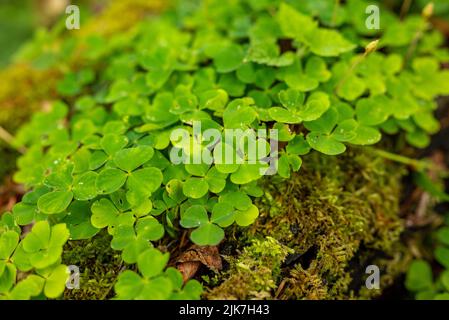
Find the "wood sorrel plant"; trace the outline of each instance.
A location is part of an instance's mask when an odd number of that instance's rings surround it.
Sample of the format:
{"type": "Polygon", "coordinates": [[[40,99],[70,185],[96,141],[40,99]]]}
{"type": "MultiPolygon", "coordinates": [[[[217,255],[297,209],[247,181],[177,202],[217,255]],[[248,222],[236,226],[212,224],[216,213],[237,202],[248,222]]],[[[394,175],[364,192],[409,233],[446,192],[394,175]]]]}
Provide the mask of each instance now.
{"type": "MultiPolygon", "coordinates": [[[[285,178],[301,168],[301,157],[314,150],[327,155],[344,153],[348,145],[371,145],[380,141],[383,134],[402,134],[412,146],[425,147],[429,142],[429,135],[440,130],[434,115],[435,97],[449,93],[449,71],[440,71],[440,62],[449,61],[449,53],[440,48],[444,38],[437,32],[429,29],[428,16],[409,16],[404,21],[383,9],[381,30],[368,30],[365,26],[367,1],[348,0],[343,6],[334,1],[273,1],[247,0],[227,2],[213,0],[196,5],[182,1],[170,12],[139,24],[128,32],[106,39],[91,37],[85,42],[80,67],[66,73],[56,88],[62,100],[54,102],[50,110],[35,114],[16,136],[16,145],[28,148],[19,161],[15,180],[30,190],[11,212],[3,214],[0,226],[0,298],[25,299],[43,294],[50,299],[62,294],[67,275],[61,261],[62,247],[66,241],[91,238],[104,228],[112,235],[111,247],[122,252],[123,261],[129,265],[137,265],[137,271],[127,270],[121,274],[115,287],[118,299],[157,299],[200,298],[201,286],[195,279],[184,284],[180,272],[167,266],[170,256],[154,247],[164,237],[178,238],[185,229],[191,229],[190,240],[199,245],[218,245],[226,235],[224,229],[234,224],[244,227],[253,223],[260,213],[251,200],[264,194],[256,182],[264,175],[265,157],[252,157],[245,149],[246,143],[220,144],[212,150],[204,131],[213,129],[223,135],[226,129],[243,130],[253,129],[276,132],[280,147],[274,155],[277,174],[285,178]],[[210,162],[192,163],[172,163],[169,156],[173,147],[180,147],[190,156],[198,152],[209,153],[210,162]],[[218,161],[227,151],[245,161],[233,163],[218,161]],[[178,128],[189,134],[182,144],[172,137],[172,132],[178,128]],[[19,240],[20,226],[33,224],[33,230],[19,240]],[[201,122],[201,132],[195,136],[192,126],[194,122],[201,122]],[[17,272],[30,273],[25,279],[18,281],[17,272]]],[[[268,136],[256,144],[268,155],[268,136]]],[[[61,50],[66,50],[73,38],[61,44],[61,50]]]]}
{"type": "Polygon", "coordinates": [[[432,267],[427,261],[421,259],[413,260],[407,273],[405,285],[408,290],[414,294],[417,300],[449,300],[449,216],[446,215],[445,220],[445,225],[438,229],[435,233],[434,239],[436,243],[434,254],[435,260],[442,268],[437,277],[434,278],[432,267]]]}

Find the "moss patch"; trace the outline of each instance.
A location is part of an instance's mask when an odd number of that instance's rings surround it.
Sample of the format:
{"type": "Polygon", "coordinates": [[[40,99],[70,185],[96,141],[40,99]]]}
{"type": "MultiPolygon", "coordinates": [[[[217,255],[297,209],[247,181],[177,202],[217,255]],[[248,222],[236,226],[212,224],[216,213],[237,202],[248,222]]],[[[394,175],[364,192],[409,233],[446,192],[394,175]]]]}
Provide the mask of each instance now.
{"type": "Polygon", "coordinates": [[[65,245],[62,259],[64,264],[78,266],[80,270],[80,289],[66,289],[64,293],[64,299],[75,300],[101,300],[110,298],[114,295],[113,288],[117,277],[121,269],[121,259],[120,252],[114,251],[110,246],[111,236],[104,231],[93,238],[88,240],[70,241],[65,245]]]}
{"type": "Polygon", "coordinates": [[[262,214],[255,224],[240,235],[234,241],[253,244],[238,257],[232,260],[229,270],[223,274],[222,283],[208,294],[207,298],[242,297],[250,298],[256,297],[287,299],[331,299],[370,298],[380,295],[383,288],[391,285],[397,275],[404,271],[409,260],[399,238],[403,228],[402,220],[398,217],[401,179],[406,169],[380,158],[368,150],[354,149],[339,157],[331,157],[315,154],[305,157],[300,173],[287,180],[276,178],[266,178],[264,186],[265,194],[257,204],[262,214]],[[277,244],[272,244],[275,251],[280,245],[285,252],[292,251],[285,259],[282,255],[277,256],[276,264],[269,260],[267,266],[261,266],[260,261],[267,259],[270,255],[261,258],[250,254],[254,245],[254,239],[270,239],[266,237],[274,238],[277,244]],[[369,290],[365,288],[365,268],[371,264],[379,266],[381,274],[380,286],[381,290],[369,290]],[[246,264],[258,266],[249,273],[237,265],[251,257],[255,260],[246,264]],[[265,272],[284,260],[279,272],[265,272]],[[260,287],[255,284],[254,278],[262,278],[264,283],[269,285],[260,287]]]}
{"type": "Polygon", "coordinates": [[[228,257],[231,267],[226,274],[230,277],[224,283],[205,294],[207,299],[221,299],[232,300],[237,299],[241,300],[250,299],[265,299],[271,297],[272,291],[276,288],[281,276],[281,266],[288,254],[294,251],[281,244],[275,239],[267,236],[264,240],[253,239],[251,245],[244,248],[242,253],[236,258],[228,257]]]}

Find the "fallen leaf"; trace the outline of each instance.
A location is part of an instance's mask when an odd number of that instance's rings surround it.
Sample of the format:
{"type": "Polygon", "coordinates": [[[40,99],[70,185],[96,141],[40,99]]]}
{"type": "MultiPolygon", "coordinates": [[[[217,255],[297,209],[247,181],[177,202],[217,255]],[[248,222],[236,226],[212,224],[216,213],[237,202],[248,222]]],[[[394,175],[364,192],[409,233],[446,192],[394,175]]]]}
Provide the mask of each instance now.
{"type": "Polygon", "coordinates": [[[176,261],[177,269],[182,273],[184,281],[191,279],[196,273],[201,265],[203,265],[215,272],[221,271],[222,267],[222,262],[217,246],[201,246],[193,245],[178,257],[176,261]]]}

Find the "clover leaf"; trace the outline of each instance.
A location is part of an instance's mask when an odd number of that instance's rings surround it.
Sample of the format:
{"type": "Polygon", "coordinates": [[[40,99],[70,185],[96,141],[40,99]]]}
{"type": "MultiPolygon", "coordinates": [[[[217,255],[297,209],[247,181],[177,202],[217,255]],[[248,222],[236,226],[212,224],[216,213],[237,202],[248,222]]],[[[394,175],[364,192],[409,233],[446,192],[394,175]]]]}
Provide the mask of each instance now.
{"type": "Polygon", "coordinates": [[[154,151],[152,147],[148,146],[139,146],[131,148],[124,149],[117,152],[114,157],[114,161],[120,169],[125,171],[130,172],[134,170],[149,161],[154,155],[154,151]]]}
{"type": "Polygon", "coordinates": [[[134,227],[131,225],[120,225],[115,228],[113,238],[111,242],[111,247],[116,250],[122,250],[122,256],[123,260],[127,263],[136,263],[138,257],[140,253],[151,247],[150,243],[141,237],[137,237],[134,227]]]}
{"type": "Polygon", "coordinates": [[[221,192],[225,187],[226,186],[226,182],[227,174],[225,173],[220,172],[216,167],[217,166],[213,166],[207,173],[205,177],[205,181],[207,182],[210,191],[217,194],[221,192]]]}
{"type": "Polygon", "coordinates": [[[407,288],[412,291],[420,291],[432,288],[433,282],[432,278],[433,278],[431,269],[429,265],[426,261],[420,260],[416,260],[412,262],[412,263],[407,273],[406,280],[405,284],[407,288]]]}
{"type": "Polygon", "coordinates": [[[435,250],[434,254],[437,261],[446,268],[448,269],[449,267],[449,248],[445,246],[441,245],[439,245],[435,250]]]}
{"type": "Polygon", "coordinates": [[[279,93],[279,99],[285,109],[278,107],[271,108],[269,111],[270,116],[275,120],[280,122],[293,124],[302,122],[303,121],[312,121],[319,118],[327,111],[330,106],[329,96],[326,93],[317,91],[311,94],[308,98],[306,103],[304,103],[305,95],[298,90],[292,89],[284,90],[279,93]]]}
{"type": "Polygon", "coordinates": [[[277,167],[278,173],[281,177],[285,178],[289,178],[290,176],[291,170],[295,171],[295,172],[299,170],[302,164],[302,161],[300,157],[294,154],[290,154],[287,152],[280,156],[277,162],[277,167]]]}
{"type": "Polygon", "coordinates": [[[42,277],[35,275],[29,275],[23,280],[22,280],[15,285],[10,292],[6,292],[0,293],[1,298],[3,293],[6,299],[15,300],[28,300],[32,297],[38,296],[41,292],[43,288],[45,281],[42,277]]]}
{"type": "Polygon", "coordinates": [[[235,220],[235,211],[233,207],[228,203],[224,202],[220,202],[215,204],[212,210],[211,221],[224,228],[229,226],[233,224],[235,220]]]}
{"type": "Polygon", "coordinates": [[[63,246],[68,239],[70,234],[65,224],[58,224],[51,227],[47,221],[40,221],[33,226],[32,231],[23,239],[23,250],[27,255],[30,263],[34,268],[43,269],[57,262],[61,255],[63,246]]]}
{"type": "Polygon", "coordinates": [[[159,250],[155,249],[149,249],[144,252],[138,257],[137,265],[140,271],[145,278],[151,278],[156,276],[160,274],[164,269],[168,261],[169,257],[168,253],[163,254],[159,250]]]}
{"type": "Polygon", "coordinates": [[[18,225],[26,225],[31,223],[35,218],[35,217],[38,213],[37,205],[35,204],[29,204],[23,202],[15,204],[12,210],[14,217],[14,218],[18,225]]]}
{"type": "Polygon", "coordinates": [[[42,212],[48,214],[54,214],[63,212],[70,204],[73,198],[73,193],[70,191],[54,191],[49,193],[48,193],[39,198],[37,205],[38,209],[42,212]]]}
{"type": "Polygon", "coordinates": [[[336,88],[336,92],[338,96],[344,99],[349,101],[353,101],[362,96],[367,89],[367,85],[363,79],[357,75],[351,72],[351,67],[343,62],[335,64],[332,70],[333,76],[337,81],[336,88]]]}
{"type": "Polygon", "coordinates": [[[236,44],[232,43],[228,45],[224,45],[223,48],[219,49],[217,53],[215,53],[213,57],[217,72],[224,73],[230,72],[236,70],[243,62],[245,56],[245,52],[242,47],[236,44]]]}
{"type": "Polygon", "coordinates": [[[303,106],[305,99],[305,94],[297,90],[289,89],[288,90],[284,90],[279,93],[279,99],[282,104],[287,110],[294,111],[298,110],[299,108],[303,106]]]}
{"type": "Polygon", "coordinates": [[[299,115],[293,113],[283,108],[278,107],[274,107],[269,109],[269,114],[271,118],[275,120],[283,123],[292,124],[300,123],[303,121],[302,120],[299,116],[299,115]]]}
{"type": "Polygon", "coordinates": [[[66,282],[68,278],[69,273],[66,265],[60,265],[55,268],[52,271],[46,278],[44,289],[44,294],[49,298],[56,298],[60,296],[63,292],[66,287],[66,282]]]}
{"type": "Polygon", "coordinates": [[[4,212],[0,218],[0,234],[2,234],[7,231],[14,231],[18,233],[20,233],[21,230],[19,226],[16,222],[13,214],[9,212],[4,212]]]}
{"type": "Polygon", "coordinates": [[[223,229],[216,225],[212,223],[208,223],[202,225],[196,229],[192,232],[190,237],[193,242],[199,245],[216,245],[221,242],[224,237],[224,233],[223,229]]]}
{"type": "Polygon", "coordinates": [[[14,231],[7,231],[0,235],[0,293],[8,291],[13,285],[15,281],[16,269],[15,265],[9,261],[19,242],[19,235],[14,231]]]}
{"type": "Polygon", "coordinates": [[[183,185],[183,194],[191,198],[196,199],[203,197],[208,191],[209,190],[209,186],[205,179],[192,177],[193,178],[188,178],[183,185]]]}
{"type": "Polygon", "coordinates": [[[212,90],[207,90],[202,92],[199,96],[199,103],[201,108],[205,108],[211,110],[217,111],[219,110],[223,110],[228,102],[229,97],[228,94],[225,90],[221,89],[210,89],[212,90]]]}
{"type": "Polygon", "coordinates": [[[231,129],[244,128],[248,126],[255,120],[257,116],[256,111],[249,105],[254,102],[251,98],[246,99],[237,99],[230,102],[223,113],[223,118],[224,126],[231,129]]]}
{"type": "Polygon", "coordinates": [[[297,135],[289,142],[286,148],[286,151],[291,154],[300,155],[304,155],[310,152],[310,147],[303,135],[297,135]]]}
{"type": "Polygon", "coordinates": [[[390,115],[391,110],[386,99],[382,96],[377,96],[368,98],[364,99],[357,100],[356,111],[357,116],[359,124],[371,126],[378,125],[386,121],[390,115]]]}
{"type": "MultiPolygon", "coordinates": [[[[342,154],[349,145],[373,145],[382,139],[383,133],[400,136],[411,146],[425,148],[441,127],[435,113],[437,108],[436,97],[449,94],[449,72],[441,67],[449,60],[443,37],[436,31],[428,32],[429,5],[422,16],[412,14],[400,19],[384,9],[381,30],[367,30],[365,3],[358,1],[284,1],[252,0],[227,3],[213,0],[186,7],[182,5],[156,19],[151,19],[127,32],[86,38],[82,45],[88,50],[72,50],[77,41],[62,42],[61,46],[48,43],[51,53],[65,53],[71,62],[59,71],[61,80],[56,83],[55,95],[65,99],[33,113],[31,120],[15,134],[14,147],[26,150],[18,160],[14,180],[30,190],[9,212],[2,214],[0,222],[0,299],[56,298],[63,293],[67,269],[61,262],[62,247],[67,240],[91,239],[105,227],[112,238],[111,247],[119,251],[127,269],[119,275],[115,288],[118,299],[198,299],[203,288],[196,280],[184,283],[183,275],[174,268],[168,267],[168,254],[158,251],[152,243],[164,244],[166,234],[176,240],[182,227],[190,229],[190,240],[197,245],[218,245],[231,225],[246,227],[256,220],[260,212],[251,199],[265,194],[258,180],[270,172],[285,180],[302,167],[302,158],[313,149],[328,155],[342,154]],[[173,130],[186,130],[188,139],[180,141],[172,137],[173,130]],[[20,240],[21,226],[34,224],[33,230],[20,240]],[[267,138],[252,135],[253,130],[272,130],[267,138]],[[173,150],[184,153],[180,161],[169,161],[173,150]],[[208,140],[209,129],[218,130],[217,141],[208,140]],[[235,129],[232,143],[226,139],[229,129],[235,129]],[[200,155],[204,163],[186,163],[200,155]],[[368,43],[364,52],[354,49],[368,43]],[[196,122],[201,122],[201,132],[196,132],[196,122]]],[[[417,298],[448,298],[449,272],[443,271],[434,278],[427,262],[412,263],[406,282],[417,298]]],[[[435,260],[443,267],[449,266],[447,232],[444,228],[436,234],[435,260]]],[[[34,62],[48,65],[46,54],[34,62]]],[[[435,3],[435,12],[445,9],[435,3]]]]}
{"type": "Polygon", "coordinates": [[[307,141],[312,148],[318,151],[328,155],[337,155],[342,153],[346,151],[346,146],[331,136],[323,133],[315,132],[311,132],[306,136],[307,141]]]}
{"type": "Polygon", "coordinates": [[[206,209],[202,206],[198,205],[194,205],[187,209],[182,216],[180,223],[183,227],[188,228],[193,228],[198,227],[201,225],[209,222],[209,218],[206,209]]]}
{"type": "Polygon", "coordinates": [[[310,48],[312,52],[320,56],[329,57],[337,56],[343,53],[353,50],[356,46],[348,40],[343,37],[340,33],[334,30],[328,29],[319,28],[313,30],[305,36],[305,41],[310,48]]]}
{"type": "Polygon", "coordinates": [[[117,293],[117,298],[120,299],[153,300],[161,300],[168,299],[172,291],[172,285],[169,279],[162,277],[158,277],[149,280],[143,279],[137,274],[129,270],[127,270],[121,274],[115,288],[117,293]]]}
{"type": "Polygon", "coordinates": [[[145,195],[150,195],[158,189],[162,183],[163,177],[161,170],[157,168],[153,167],[149,167],[141,169],[132,172],[129,176],[127,181],[127,185],[129,190],[133,190],[145,195]]]}
{"type": "Polygon", "coordinates": [[[93,199],[97,196],[97,192],[96,181],[98,176],[97,172],[89,171],[81,175],[74,177],[74,181],[73,188],[74,198],[78,200],[89,200],[93,199]]]}
{"type": "Polygon", "coordinates": [[[226,142],[220,142],[215,146],[213,154],[215,166],[218,172],[226,174],[231,172],[231,181],[236,184],[245,184],[261,178],[268,168],[268,164],[264,160],[270,151],[270,147],[267,141],[261,138],[259,139],[252,134],[246,135],[245,134],[236,137],[238,142],[235,144],[230,144],[226,142]],[[250,146],[254,147],[253,151],[250,146]]]}
{"type": "Polygon", "coordinates": [[[196,228],[191,234],[191,238],[193,242],[199,245],[217,245],[224,237],[224,232],[221,228],[210,221],[206,210],[203,206],[199,205],[193,205],[186,210],[181,216],[180,224],[186,228],[196,228]]]}
{"type": "Polygon", "coordinates": [[[64,77],[57,85],[58,92],[65,96],[73,96],[79,93],[84,85],[89,84],[94,78],[94,74],[92,70],[88,69],[85,69],[78,72],[68,73],[64,77]]]}
{"type": "Polygon", "coordinates": [[[312,31],[317,27],[318,23],[311,18],[310,16],[302,14],[291,6],[285,3],[281,3],[276,18],[280,26],[283,33],[286,37],[302,40],[304,39],[304,36],[312,31]]]}
{"type": "Polygon", "coordinates": [[[109,194],[114,192],[120,189],[125,183],[127,179],[126,173],[118,169],[114,168],[106,168],[99,173],[96,179],[95,185],[98,193],[101,194],[109,194]]]}
{"type": "Polygon", "coordinates": [[[381,135],[380,131],[375,128],[360,125],[356,127],[354,132],[355,136],[353,139],[349,140],[350,143],[358,145],[371,145],[376,143],[380,141],[381,139],[381,135]]]}
{"type": "Polygon", "coordinates": [[[103,228],[108,226],[112,226],[115,222],[119,214],[119,212],[110,200],[103,198],[93,203],[91,208],[92,214],[91,221],[93,226],[97,228],[103,228]]]}
{"type": "Polygon", "coordinates": [[[224,194],[219,196],[219,202],[221,202],[226,203],[239,210],[246,210],[250,208],[252,203],[251,198],[246,194],[241,192],[235,191],[231,191],[233,192],[228,192],[224,194]]]}
{"type": "Polygon", "coordinates": [[[125,147],[128,143],[128,138],[125,136],[113,133],[108,133],[101,138],[100,144],[103,149],[106,153],[107,154],[111,156],[125,147]]]}
{"type": "Polygon", "coordinates": [[[236,171],[232,173],[230,179],[233,183],[241,185],[242,184],[246,184],[261,178],[264,174],[268,167],[267,163],[258,162],[260,163],[244,163],[240,165],[236,171]]]}
{"type": "Polygon", "coordinates": [[[70,232],[70,240],[88,239],[92,237],[98,233],[100,229],[93,226],[91,222],[91,217],[90,204],[86,201],[75,201],[67,208],[67,215],[60,221],[65,223],[70,232]]]}
{"type": "Polygon", "coordinates": [[[137,262],[138,269],[142,276],[130,270],[126,270],[119,275],[117,283],[115,285],[115,290],[117,294],[117,299],[155,300],[161,300],[173,298],[179,298],[186,297],[192,299],[199,299],[202,289],[198,282],[194,280],[187,281],[183,287],[181,273],[173,268],[168,268],[164,271],[169,258],[169,254],[160,252],[159,250],[152,248],[146,250],[139,255],[137,262]]]}
{"type": "Polygon", "coordinates": [[[240,226],[248,226],[252,224],[256,219],[259,215],[259,211],[258,208],[254,205],[250,205],[249,209],[243,210],[237,210],[235,216],[236,223],[240,226]]]}
{"type": "Polygon", "coordinates": [[[326,63],[323,59],[317,56],[311,56],[307,61],[305,68],[305,73],[312,78],[313,78],[320,82],[325,82],[329,80],[331,78],[332,74],[327,68],[326,63]]]}

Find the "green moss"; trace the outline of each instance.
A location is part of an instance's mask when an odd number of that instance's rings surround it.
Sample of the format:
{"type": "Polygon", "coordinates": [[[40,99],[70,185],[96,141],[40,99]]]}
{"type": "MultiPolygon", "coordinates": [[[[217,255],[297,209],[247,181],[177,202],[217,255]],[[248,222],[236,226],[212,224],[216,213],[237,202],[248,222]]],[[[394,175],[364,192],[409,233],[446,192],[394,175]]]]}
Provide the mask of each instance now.
{"type": "MultiPolygon", "coordinates": [[[[377,264],[381,271],[381,289],[391,285],[397,275],[405,270],[409,260],[398,238],[403,230],[402,221],[398,216],[401,178],[405,172],[404,168],[386,161],[368,150],[354,149],[339,157],[331,157],[315,154],[305,157],[301,171],[287,180],[276,178],[267,178],[264,185],[265,195],[257,204],[262,214],[256,223],[236,240],[246,243],[268,236],[277,240],[278,246],[286,246],[293,251],[282,268],[283,278],[272,274],[267,277],[262,266],[246,274],[241,272],[236,264],[248,257],[246,251],[232,263],[227,277],[219,287],[212,290],[212,297],[235,296],[236,286],[240,284],[238,297],[274,297],[282,299],[326,299],[367,298],[379,295],[382,290],[367,290],[364,285],[366,277],[365,270],[369,264],[377,264]],[[274,282],[264,288],[252,286],[255,281],[249,281],[244,277],[265,279],[264,284],[270,279],[274,282]]],[[[269,263],[265,268],[272,269],[273,265],[269,263]]],[[[284,259],[279,257],[278,263],[284,259]]]]}
{"type": "Polygon", "coordinates": [[[206,299],[264,299],[269,298],[273,295],[273,291],[276,287],[281,278],[281,265],[287,256],[292,250],[281,244],[275,239],[267,236],[264,240],[253,239],[252,244],[244,248],[242,253],[236,258],[228,257],[231,267],[226,273],[227,280],[207,293],[206,294],[206,299]]]}
{"type": "Polygon", "coordinates": [[[119,252],[113,250],[110,246],[111,236],[104,231],[93,238],[88,240],[70,241],[65,245],[62,259],[64,264],[78,266],[80,270],[80,289],[66,289],[64,293],[64,299],[75,300],[102,300],[114,296],[113,286],[120,271],[122,260],[119,252]]]}

